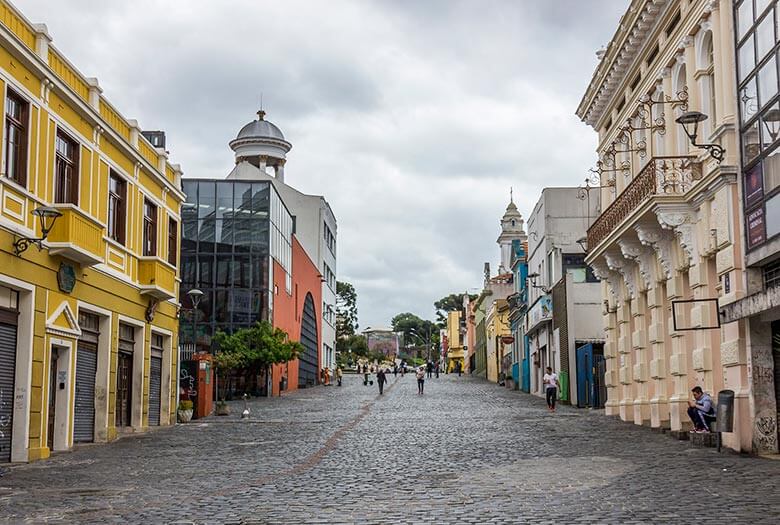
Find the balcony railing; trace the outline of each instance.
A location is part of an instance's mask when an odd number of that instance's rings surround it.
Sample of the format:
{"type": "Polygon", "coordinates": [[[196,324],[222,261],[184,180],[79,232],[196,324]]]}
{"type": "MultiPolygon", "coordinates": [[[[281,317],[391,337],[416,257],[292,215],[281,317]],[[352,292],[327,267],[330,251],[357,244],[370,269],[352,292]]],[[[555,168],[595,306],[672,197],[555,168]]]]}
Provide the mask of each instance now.
{"type": "Polygon", "coordinates": [[[175,287],[176,273],[174,269],[162,260],[156,257],[150,257],[139,260],[139,285],[143,293],[149,294],[158,299],[165,300],[175,297],[175,287]]]}
{"type": "Polygon", "coordinates": [[[53,227],[47,238],[50,254],[58,254],[85,265],[96,265],[104,260],[106,250],[103,235],[103,226],[78,208],[73,205],[55,205],[62,214],[55,222],[53,227]]]}
{"type": "Polygon", "coordinates": [[[650,196],[662,196],[685,195],[701,177],[702,171],[701,162],[696,162],[694,156],[659,156],[651,159],[628,186],[619,194],[614,202],[596,219],[587,232],[589,250],[593,250],[598,245],[612,232],[619,227],[626,218],[646,201],[650,196]]]}

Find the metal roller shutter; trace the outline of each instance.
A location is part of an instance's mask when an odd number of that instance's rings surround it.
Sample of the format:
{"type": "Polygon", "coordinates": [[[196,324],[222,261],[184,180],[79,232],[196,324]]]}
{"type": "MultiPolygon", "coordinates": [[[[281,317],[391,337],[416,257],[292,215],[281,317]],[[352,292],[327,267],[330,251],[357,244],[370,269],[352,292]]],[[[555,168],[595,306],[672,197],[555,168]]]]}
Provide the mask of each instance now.
{"type": "Polygon", "coordinates": [[[77,353],[75,398],[74,421],[74,442],[94,442],[95,408],[95,383],[97,368],[97,349],[92,345],[80,341],[77,353]]]}
{"type": "Polygon", "coordinates": [[[9,462],[11,457],[11,449],[13,406],[13,398],[15,379],[15,368],[17,329],[15,325],[0,323],[0,462],[9,462]]]}
{"type": "Polygon", "coordinates": [[[150,427],[160,425],[161,397],[162,358],[153,356],[152,355],[150,363],[150,385],[149,404],[148,419],[150,427]]]}

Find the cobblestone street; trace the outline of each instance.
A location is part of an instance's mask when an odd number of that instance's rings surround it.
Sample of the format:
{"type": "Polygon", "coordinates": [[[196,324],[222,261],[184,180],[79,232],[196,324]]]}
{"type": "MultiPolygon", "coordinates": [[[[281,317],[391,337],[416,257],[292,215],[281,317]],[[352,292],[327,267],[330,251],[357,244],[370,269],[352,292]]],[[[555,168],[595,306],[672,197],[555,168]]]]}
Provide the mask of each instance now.
{"type": "Polygon", "coordinates": [[[345,387],[313,388],[278,398],[253,401],[251,420],[240,420],[236,405],[231,416],[208,419],[119,440],[113,444],[86,446],[44,462],[6,467],[0,482],[0,523],[335,523],[366,522],[645,523],[649,522],[776,523],[780,514],[780,462],[694,448],[663,435],[604,417],[601,413],[562,406],[554,415],[547,411],[542,400],[470,378],[447,375],[426,381],[426,395],[418,397],[413,376],[400,377],[380,397],[375,387],[364,387],[359,377],[345,376],[345,387]]]}

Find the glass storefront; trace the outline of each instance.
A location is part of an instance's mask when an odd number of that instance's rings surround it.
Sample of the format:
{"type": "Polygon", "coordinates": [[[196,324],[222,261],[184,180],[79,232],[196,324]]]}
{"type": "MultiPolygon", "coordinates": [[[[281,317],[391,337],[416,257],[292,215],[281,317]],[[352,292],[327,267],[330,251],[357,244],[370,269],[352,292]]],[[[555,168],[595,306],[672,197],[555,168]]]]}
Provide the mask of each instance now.
{"type": "Polygon", "coordinates": [[[182,186],[188,198],[182,207],[181,289],[182,315],[180,321],[183,344],[192,344],[194,323],[187,290],[197,288],[204,292],[197,313],[197,343],[201,350],[210,346],[212,336],[218,330],[229,332],[250,325],[259,320],[271,320],[272,287],[269,263],[274,258],[290,276],[291,270],[291,247],[293,228],[293,218],[270,182],[259,181],[255,182],[201,179],[185,179],[182,186]]]}

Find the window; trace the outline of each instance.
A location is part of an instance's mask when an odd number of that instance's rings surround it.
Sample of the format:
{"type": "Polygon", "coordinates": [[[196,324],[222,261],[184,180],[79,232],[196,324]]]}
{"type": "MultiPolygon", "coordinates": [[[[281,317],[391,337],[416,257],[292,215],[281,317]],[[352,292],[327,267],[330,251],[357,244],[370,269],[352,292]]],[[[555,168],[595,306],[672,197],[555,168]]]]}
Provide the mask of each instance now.
{"type": "Polygon", "coordinates": [[[336,242],[335,237],[331,230],[325,221],[323,224],[323,236],[327,246],[331,252],[335,255],[336,242]]]}
{"type": "Polygon", "coordinates": [[[7,94],[6,105],[5,146],[5,167],[7,176],[22,186],[26,186],[26,165],[28,133],[27,124],[28,106],[27,102],[13,92],[9,90],[7,94]]]}
{"type": "Polygon", "coordinates": [[[79,147],[76,142],[60,130],[58,130],[55,141],[56,158],[55,161],[55,203],[65,203],[78,204],[78,175],[79,147]]]}
{"type": "Polygon", "coordinates": [[[665,31],[666,37],[669,37],[673,32],[679,23],[681,19],[681,15],[680,11],[677,11],[673,18],[669,23],[665,31]]]}
{"type": "Polygon", "coordinates": [[[144,206],[143,239],[143,256],[155,256],[157,251],[157,207],[147,199],[144,199],[144,206]]]}
{"type": "Polygon", "coordinates": [[[172,218],[169,218],[168,231],[168,261],[171,265],[176,266],[177,262],[177,255],[178,249],[177,236],[178,224],[176,220],[172,218]]]}
{"type": "Polygon", "coordinates": [[[123,245],[125,244],[125,228],[126,206],[127,195],[126,188],[126,183],[123,179],[111,171],[109,179],[108,221],[108,236],[115,241],[123,245]]]}

